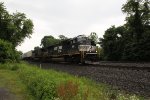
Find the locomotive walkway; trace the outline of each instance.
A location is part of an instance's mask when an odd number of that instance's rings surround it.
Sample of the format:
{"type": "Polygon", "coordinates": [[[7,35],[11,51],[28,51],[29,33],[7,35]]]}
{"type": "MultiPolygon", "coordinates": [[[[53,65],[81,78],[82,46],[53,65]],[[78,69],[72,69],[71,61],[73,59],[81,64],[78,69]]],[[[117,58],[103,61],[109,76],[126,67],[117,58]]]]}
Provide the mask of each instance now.
{"type": "Polygon", "coordinates": [[[149,67],[150,64],[148,63],[144,63],[143,66],[141,62],[141,64],[133,63],[112,63],[100,62],[102,63],[98,66],[99,65],[85,65],[73,64],[66,64],[48,63],[39,63],[35,62],[37,63],[32,63],[38,65],[45,69],[52,69],[65,72],[78,76],[82,76],[87,77],[97,82],[103,83],[111,85],[114,89],[124,90],[128,93],[132,93],[146,97],[150,98],[150,71],[145,69],[145,70],[140,69],[136,70],[126,68],[122,68],[122,66],[130,67],[134,67],[136,64],[136,67],[140,67],[144,66],[145,68],[149,67]],[[115,67],[116,66],[118,67],[115,67]]]}

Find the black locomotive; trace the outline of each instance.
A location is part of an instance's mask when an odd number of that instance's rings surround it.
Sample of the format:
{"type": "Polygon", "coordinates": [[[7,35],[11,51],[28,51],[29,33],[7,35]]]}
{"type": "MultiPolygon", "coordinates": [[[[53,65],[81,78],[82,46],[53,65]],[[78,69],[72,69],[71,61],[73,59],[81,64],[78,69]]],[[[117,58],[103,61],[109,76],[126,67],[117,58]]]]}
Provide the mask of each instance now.
{"type": "Polygon", "coordinates": [[[34,60],[47,61],[63,61],[68,62],[83,63],[92,62],[96,62],[98,58],[97,49],[96,51],[96,46],[95,42],[90,39],[87,37],[83,35],[80,35],[74,38],[61,41],[59,44],[48,46],[50,47],[42,48],[38,49],[30,52],[30,54],[25,54],[29,56],[27,56],[23,58],[27,58],[27,57],[34,60]]]}

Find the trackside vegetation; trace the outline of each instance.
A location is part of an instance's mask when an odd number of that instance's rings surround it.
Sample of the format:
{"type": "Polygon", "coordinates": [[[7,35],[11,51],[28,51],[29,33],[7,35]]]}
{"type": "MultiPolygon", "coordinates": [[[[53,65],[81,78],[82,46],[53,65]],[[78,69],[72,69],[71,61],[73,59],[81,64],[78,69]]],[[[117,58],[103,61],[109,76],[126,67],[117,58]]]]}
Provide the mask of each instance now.
{"type": "Polygon", "coordinates": [[[12,44],[10,42],[0,39],[0,61],[1,63],[10,62],[19,62],[20,58],[20,56],[19,52],[15,49],[14,49],[12,44]]]}
{"type": "Polygon", "coordinates": [[[29,38],[33,32],[33,28],[34,26],[32,20],[28,19],[24,13],[17,12],[10,14],[6,7],[5,7],[4,3],[0,2],[0,63],[11,62],[19,62],[20,60],[21,52],[19,51],[17,51],[16,47],[21,44],[24,40],[25,38],[29,38]]]}
{"type": "Polygon", "coordinates": [[[103,38],[100,38],[100,43],[102,48],[101,57],[103,60],[114,61],[145,61],[149,62],[150,60],[149,58],[150,54],[150,0],[127,0],[127,2],[123,5],[122,10],[123,13],[127,14],[127,16],[125,20],[126,22],[125,24],[118,27],[114,26],[112,26],[106,30],[103,36],[103,38]]]}
{"type": "Polygon", "coordinates": [[[27,84],[25,84],[21,81],[19,76],[16,71],[12,71],[14,70],[13,68],[10,70],[2,68],[3,67],[7,65],[2,66],[4,65],[0,65],[0,92],[1,90],[0,96],[0,100],[34,100],[34,98],[30,92],[30,91],[26,85],[27,84]]]}
{"type": "Polygon", "coordinates": [[[54,71],[55,70],[45,70],[41,69],[36,66],[31,65],[26,63],[22,63],[16,64],[9,63],[5,64],[0,64],[0,71],[4,71],[11,74],[11,73],[15,73],[18,78],[17,77],[18,81],[19,81],[26,86],[28,91],[29,91],[29,94],[32,94],[33,98],[32,96],[31,99],[40,100],[144,100],[144,98],[134,95],[129,94],[131,95],[125,93],[121,91],[114,90],[110,87],[106,85],[102,84],[99,84],[92,81],[83,77],[79,78],[80,77],[70,75],[66,73],[54,71]]]}

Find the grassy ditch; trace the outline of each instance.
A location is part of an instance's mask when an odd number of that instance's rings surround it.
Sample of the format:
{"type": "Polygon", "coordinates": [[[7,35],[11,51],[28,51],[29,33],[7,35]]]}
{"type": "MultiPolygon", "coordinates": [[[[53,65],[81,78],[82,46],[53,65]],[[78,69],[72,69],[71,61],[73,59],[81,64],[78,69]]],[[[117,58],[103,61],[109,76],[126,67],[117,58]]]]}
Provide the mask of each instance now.
{"type": "Polygon", "coordinates": [[[94,82],[88,79],[84,78],[79,78],[75,76],[70,75],[66,73],[54,71],[55,70],[45,70],[38,68],[35,66],[24,63],[20,63],[22,64],[8,64],[0,65],[0,69],[7,69],[8,71],[11,70],[17,74],[22,82],[28,87],[28,89],[33,96],[34,96],[36,100],[144,100],[144,99],[138,96],[134,95],[130,95],[114,90],[110,90],[112,89],[108,86],[103,84],[97,84],[94,82]]]}

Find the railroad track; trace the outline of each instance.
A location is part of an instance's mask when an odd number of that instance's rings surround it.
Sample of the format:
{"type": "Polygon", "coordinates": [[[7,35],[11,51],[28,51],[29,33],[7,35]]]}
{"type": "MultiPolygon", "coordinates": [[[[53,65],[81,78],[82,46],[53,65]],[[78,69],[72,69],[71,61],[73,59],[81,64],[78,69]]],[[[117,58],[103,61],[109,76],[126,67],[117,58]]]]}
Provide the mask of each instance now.
{"type": "Polygon", "coordinates": [[[66,72],[77,76],[82,77],[82,76],[87,77],[97,82],[108,84],[118,89],[127,91],[127,93],[132,93],[136,94],[150,98],[150,75],[149,66],[144,65],[143,68],[136,64],[136,66],[133,64],[127,64],[130,66],[125,65],[120,65],[123,63],[118,64],[114,64],[110,63],[107,64],[105,63],[97,65],[86,65],[67,63],[42,63],[32,62],[32,64],[40,65],[42,67],[40,68],[49,69],[54,69],[54,70],[66,72]]]}
{"type": "Polygon", "coordinates": [[[127,66],[128,65],[123,66],[117,65],[111,65],[107,64],[109,65],[105,64],[99,64],[95,65],[91,65],[89,66],[102,67],[109,67],[113,68],[124,69],[137,70],[144,70],[150,72],[150,67],[146,66],[137,66],[133,65],[127,66]]]}
{"type": "Polygon", "coordinates": [[[61,62],[51,62],[55,64],[56,63],[56,64],[71,65],[81,66],[84,67],[84,66],[89,67],[105,67],[110,68],[108,67],[122,69],[137,70],[144,70],[150,72],[150,63],[128,63],[118,62],[120,63],[116,62],[108,62],[104,61],[106,62],[99,62],[95,64],[90,63],[88,64],[81,64],[73,63],[61,62]]]}

